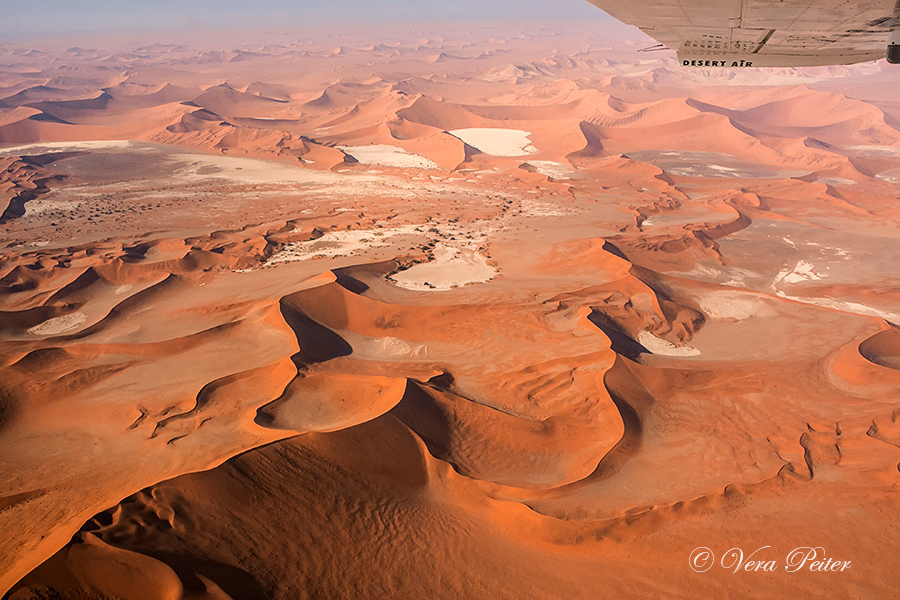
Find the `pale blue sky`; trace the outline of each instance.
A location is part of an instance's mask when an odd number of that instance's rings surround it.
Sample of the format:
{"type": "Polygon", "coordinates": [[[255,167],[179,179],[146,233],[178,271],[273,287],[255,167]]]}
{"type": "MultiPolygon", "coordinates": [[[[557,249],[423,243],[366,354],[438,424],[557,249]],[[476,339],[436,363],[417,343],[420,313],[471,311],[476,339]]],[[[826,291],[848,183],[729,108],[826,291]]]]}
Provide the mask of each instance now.
{"type": "Polygon", "coordinates": [[[584,0],[254,0],[0,0],[0,37],[20,41],[49,35],[133,31],[181,31],[193,29],[282,28],[341,24],[454,22],[542,21],[605,22],[608,17],[584,0]]]}

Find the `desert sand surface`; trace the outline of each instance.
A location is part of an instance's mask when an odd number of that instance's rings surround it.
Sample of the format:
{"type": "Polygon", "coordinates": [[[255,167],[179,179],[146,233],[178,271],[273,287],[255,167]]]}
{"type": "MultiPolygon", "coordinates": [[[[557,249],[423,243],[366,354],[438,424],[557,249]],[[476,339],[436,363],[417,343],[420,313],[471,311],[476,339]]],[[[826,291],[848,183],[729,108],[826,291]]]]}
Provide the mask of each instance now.
{"type": "Polygon", "coordinates": [[[506,25],[369,32],[316,32],[250,40],[184,40],[140,46],[98,40],[96,48],[0,43],[0,592],[11,599],[637,598],[892,598],[900,585],[900,203],[900,69],[883,63],[800,69],[680,70],[669,52],[639,52],[648,40],[632,29],[506,25]]]}

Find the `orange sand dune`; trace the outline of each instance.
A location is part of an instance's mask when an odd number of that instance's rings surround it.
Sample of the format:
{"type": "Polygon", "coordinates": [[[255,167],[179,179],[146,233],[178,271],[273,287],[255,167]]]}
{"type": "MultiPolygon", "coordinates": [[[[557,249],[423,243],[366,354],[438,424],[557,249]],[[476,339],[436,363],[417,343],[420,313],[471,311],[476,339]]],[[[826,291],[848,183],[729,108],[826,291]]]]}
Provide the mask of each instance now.
{"type": "Polygon", "coordinates": [[[195,599],[326,598],[827,598],[887,598],[900,584],[894,564],[900,439],[897,245],[900,123],[893,95],[899,74],[879,63],[837,68],[721,71],[677,69],[669,52],[648,53],[638,32],[548,26],[427,29],[345,33],[202,40],[139,47],[96,39],[97,50],[0,46],[0,473],[0,590],[9,598],[195,599]],[[757,570],[738,569],[732,548],[761,560],[757,570]],[[794,571],[785,568],[796,547],[810,560],[794,571]]]}

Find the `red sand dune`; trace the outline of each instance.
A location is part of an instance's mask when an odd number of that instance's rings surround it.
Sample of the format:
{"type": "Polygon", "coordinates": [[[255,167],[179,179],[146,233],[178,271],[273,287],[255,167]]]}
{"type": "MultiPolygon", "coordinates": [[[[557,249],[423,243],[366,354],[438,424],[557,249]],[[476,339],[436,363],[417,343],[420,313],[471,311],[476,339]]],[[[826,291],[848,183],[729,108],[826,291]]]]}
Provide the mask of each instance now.
{"type": "Polygon", "coordinates": [[[676,70],[670,58],[636,52],[641,43],[596,31],[405,32],[389,40],[363,35],[296,42],[190,44],[34,53],[0,44],[0,473],[0,588],[11,598],[210,599],[311,598],[884,597],[900,584],[894,564],[900,447],[900,350],[897,251],[900,120],[890,92],[898,74],[882,66],[724,73],[676,70]],[[840,571],[784,570],[789,553],[802,546],[850,567],[840,571]],[[732,547],[779,564],[775,571],[735,572],[721,563],[732,547]],[[691,569],[690,556],[704,546],[717,558],[708,572],[691,569]]]}

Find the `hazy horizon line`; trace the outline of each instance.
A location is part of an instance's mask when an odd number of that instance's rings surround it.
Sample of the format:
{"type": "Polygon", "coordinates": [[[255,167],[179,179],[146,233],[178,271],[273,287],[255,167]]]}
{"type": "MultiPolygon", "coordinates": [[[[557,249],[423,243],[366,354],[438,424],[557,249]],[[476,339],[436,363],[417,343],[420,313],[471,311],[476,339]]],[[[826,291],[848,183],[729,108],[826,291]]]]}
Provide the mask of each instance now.
{"type": "Polygon", "coordinates": [[[315,30],[341,28],[367,28],[426,25],[454,26],[472,24],[496,25],[521,23],[578,24],[610,22],[614,20],[584,0],[566,0],[561,4],[552,4],[543,0],[496,0],[488,4],[478,0],[457,0],[452,6],[433,0],[383,0],[379,3],[360,0],[345,0],[341,9],[322,8],[318,3],[310,5],[305,1],[272,0],[250,8],[234,0],[196,0],[186,5],[175,0],[158,0],[151,6],[104,0],[85,0],[74,5],[60,0],[49,0],[39,6],[25,3],[4,8],[4,17],[0,24],[0,42],[42,41],[58,38],[86,38],[114,36],[146,36],[245,32],[275,29],[315,30]]]}
{"type": "Polygon", "coordinates": [[[58,50],[66,46],[80,47],[85,50],[101,50],[111,45],[133,48],[155,44],[191,46],[191,42],[205,44],[212,42],[231,42],[237,44],[273,44],[298,42],[305,38],[322,42],[334,37],[336,43],[359,41],[373,42],[377,37],[388,43],[416,35],[436,37],[444,35],[457,36],[468,31],[487,34],[494,32],[508,35],[520,30],[556,29],[562,26],[570,26],[574,32],[623,30],[631,28],[608,18],[597,22],[532,20],[502,21],[417,22],[384,24],[375,32],[371,26],[356,23],[307,25],[302,27],[290,26],[229,27],[198,29],[146,30],[138,33],[126,31],[104,32],[71,32],[18,38],[0,35],[0,46],[9,49],[58,50]]]}

